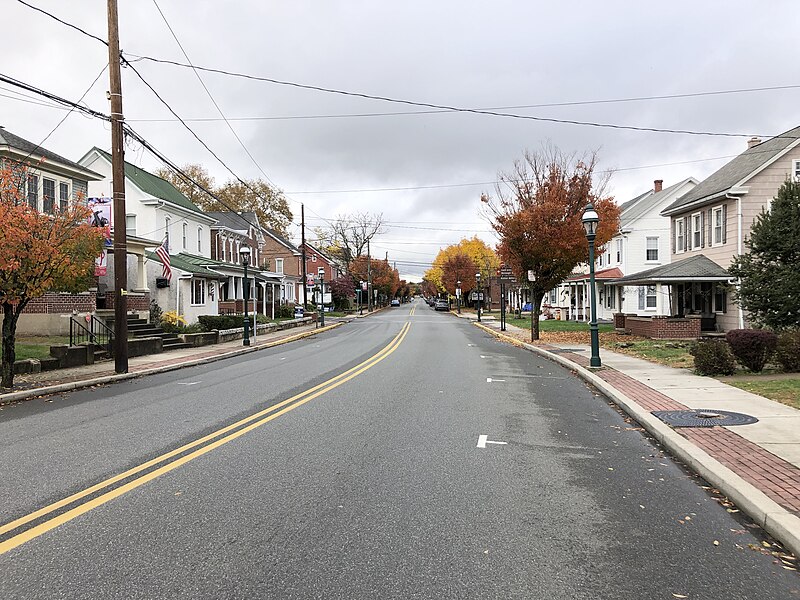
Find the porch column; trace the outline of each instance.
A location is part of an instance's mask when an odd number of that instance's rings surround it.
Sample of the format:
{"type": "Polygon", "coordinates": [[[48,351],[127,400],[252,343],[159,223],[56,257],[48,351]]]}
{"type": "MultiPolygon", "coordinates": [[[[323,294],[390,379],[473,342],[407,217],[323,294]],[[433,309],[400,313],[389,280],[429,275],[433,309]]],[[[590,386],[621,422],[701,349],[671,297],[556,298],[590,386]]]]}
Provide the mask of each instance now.
{"type": "Polygon", "coordinates": [[[146,279],[145,261],[145,257],[143,253],[137,255],[137,280],[136,282],[137,290],[148,290],[146,279]]]}
{"type": "Polygon", "coordinates": [[[662,298],[662,283],[656,283],[656,314],[659,315],[669,314],[664,312],[664,302],[662,298]]]}

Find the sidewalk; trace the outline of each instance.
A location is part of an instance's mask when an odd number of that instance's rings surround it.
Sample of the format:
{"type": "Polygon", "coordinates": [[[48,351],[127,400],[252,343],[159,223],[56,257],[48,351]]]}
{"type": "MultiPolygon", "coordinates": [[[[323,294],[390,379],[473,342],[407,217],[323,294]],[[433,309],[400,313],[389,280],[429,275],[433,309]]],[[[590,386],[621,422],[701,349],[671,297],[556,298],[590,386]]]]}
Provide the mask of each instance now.
{"type": "Polygon", "coordinates": [[[319,328],[312,324],[287,330],[262,334],[251,340],[251,346],[244,347],[241,339],[218,344],[188,348],[130,358],[128,362],[128,374],[115,374],[113,359],[84,366],[15,376],[14,391],[0,395],[0,405],[29,398],[127,379],[149,374],[163,372],[189,366],[207,363],[237,355],[256,351],[307,337],[339,326],[349,319],[343,318],[319,328]]]}
{"type": "Polygon", "coordinates": [[[507,335],[501,333],[499,320],[474,323],[490,333],[545,356],[574,370],[584,379],[599,389],[640,424],[677,458],[723,493],[761,526],[796,554],[800,554],[800,411],[723,383],[713,378],[695,375],[690,370],[670,368],[601,348],[602,368],[589,370],[590,346],[578,344],[526,344],[514,335],[525,337],[528,331],[507,324],[507,335]],[[688,409],[726,410],[746,414],[760,419],[754,424],[723,427],[671,427],[653,415],[651,411],[688,409]]]}

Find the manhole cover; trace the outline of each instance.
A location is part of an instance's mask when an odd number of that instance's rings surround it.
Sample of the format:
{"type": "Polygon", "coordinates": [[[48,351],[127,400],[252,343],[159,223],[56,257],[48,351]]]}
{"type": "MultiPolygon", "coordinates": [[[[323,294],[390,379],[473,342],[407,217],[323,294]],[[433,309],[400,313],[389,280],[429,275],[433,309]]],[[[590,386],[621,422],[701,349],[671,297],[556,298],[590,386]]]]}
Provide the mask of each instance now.
{"type": "Polygon", "coordinates": [[[702,427],[725,426],[744,425],[758,422],[757,418],[745,414],[727,411],[717,410],[697,409],[699,410],[653,411],[652,414],[673,427],[702,427]]]}

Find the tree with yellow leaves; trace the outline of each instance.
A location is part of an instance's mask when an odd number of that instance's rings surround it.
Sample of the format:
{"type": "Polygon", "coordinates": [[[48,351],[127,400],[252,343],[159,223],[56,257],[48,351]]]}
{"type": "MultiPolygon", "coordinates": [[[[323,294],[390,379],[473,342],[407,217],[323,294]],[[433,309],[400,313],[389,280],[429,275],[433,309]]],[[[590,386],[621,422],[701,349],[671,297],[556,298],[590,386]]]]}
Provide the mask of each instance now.
{"type": "Polygon", "coordinates": [[[462,265],[466,263],[456,256],[466,256],[475,266],[476,270],[472,274],[455,275],[456,279],[474,282],[476,273],[481,272],[481,281],[488,281],[496,272],[500,265],[500,261],[495,251],[476,235],[469,239],[463,238],[459,243],[448,246],[440,250],[436,257],[431,268],[424,274],[424,279],[432,283],[441,291],[447,290],[446,279],[452,279],[452,276],[446,278],[445,273],[446,266],[462,265]]]}

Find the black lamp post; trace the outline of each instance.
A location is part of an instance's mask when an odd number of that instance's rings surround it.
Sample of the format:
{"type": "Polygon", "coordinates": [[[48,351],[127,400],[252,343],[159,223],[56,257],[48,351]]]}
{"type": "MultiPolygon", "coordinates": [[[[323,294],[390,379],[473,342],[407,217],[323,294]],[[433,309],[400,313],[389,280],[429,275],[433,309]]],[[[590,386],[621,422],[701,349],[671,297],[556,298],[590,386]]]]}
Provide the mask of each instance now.
{"type": "Polygon", "coordinates": [[[251,254],[251,249],[247,244],[240,247],[240,258],[244,268],[243,294],[244,298],[244,319],[243,342],[243,346],[250,346],[248,309],[249,295],[248,264],[249,265],[251,254]]]}
{"type": "Polygon", "coordinates": [[[456,291],[457,291],[456,295],[457,301],[457,310],[458,314],[461,314],[461,306],[460,302],[461,292],[461,282],[459,279],[456,283],[457,287],[456,291]]]}
{"type": "Polygon", "coordinates": [[[325,327],[325,320],[324,313],[325,309],[324,298],[324,267],[318,267],[318,278],[320,290],[319,318],[319,323],[321,327],[325,327]]]}
{"type": "Polygon", "coordinates": [[[601,362],[599,354],[599,343],[596,304],[594,257],[595,240],[599,218],[597,213],[590,202],[586,207],[582,217],[582,223],[584,227],[589,246],[590,288],[590,299],[591,317],[590,324],[591,350],[590,367],[601,367],[601,362]]]}
{"type": "Polygon", "coordinates": [[[481,288],[480,286],[481,274],[479,271],[476,275],[477,300],[478,304],[477,305],[477,321],[481,323],[481,288]]]}

